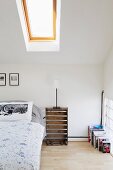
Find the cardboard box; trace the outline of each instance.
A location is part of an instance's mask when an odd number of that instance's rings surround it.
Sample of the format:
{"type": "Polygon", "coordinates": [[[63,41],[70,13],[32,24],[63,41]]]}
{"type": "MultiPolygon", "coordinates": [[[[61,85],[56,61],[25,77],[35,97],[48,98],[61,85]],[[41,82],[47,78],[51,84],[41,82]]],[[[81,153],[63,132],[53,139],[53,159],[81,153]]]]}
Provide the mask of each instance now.
{"type": "Polygon", "coordinates": [[[105,153],[110,153],[110,148],[111,146],[110,141],[103,141],[102,144],[102,152],[105,153]]]}
{"type": "Polygon", "coordinates": [[[100,137],[106,135],[106,132],[104,131],[93,131],[93,144],[94,148],[98,148],[98,137],[100,137]]]}
{"type": "Polygon", "coordinates": [[[101,151],[102,151],[102,142],[105,141],[109,141],[109,138],[105,135],[106,136],[98,137],[98,150],[101,151]]]}
{"type": "Polygon", "coordinates": [[[98,129],[93,129],[91,132],[91,143],[94,147],[94,141],[95,143],[94,139],[95,141],[94,134],[94,132],[96,136],[96,131],[99,135],[99,131],[102,137],[105,133],[105,130],[104,129],[100,129],[96,130],[98,129]]]}
{"type": "Polygon", "coordinates": [[[93,143],[92,140],[92,134],[93,130],[103,130],[103,126],[99,125],[89,125],[88,128],[88,141],[89,143],[93,143]]]}

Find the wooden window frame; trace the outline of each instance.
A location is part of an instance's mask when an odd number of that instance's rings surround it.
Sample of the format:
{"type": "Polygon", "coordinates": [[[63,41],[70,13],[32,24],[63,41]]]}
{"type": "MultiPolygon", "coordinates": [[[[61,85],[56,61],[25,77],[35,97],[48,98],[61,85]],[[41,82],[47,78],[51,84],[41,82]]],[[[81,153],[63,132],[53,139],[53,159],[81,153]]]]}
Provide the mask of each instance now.
{"type": "Polygon", "coordinates": [[[57,0],[53,0],[53,36],[51,37],[36,37],[32,35],[30,24],[28,12],[26,0],[22,0],[22,5],[25,18],[27,28],[28,32],[29,41],[45,41],[56,40],[56,22],[57,8],[57,0]]]}

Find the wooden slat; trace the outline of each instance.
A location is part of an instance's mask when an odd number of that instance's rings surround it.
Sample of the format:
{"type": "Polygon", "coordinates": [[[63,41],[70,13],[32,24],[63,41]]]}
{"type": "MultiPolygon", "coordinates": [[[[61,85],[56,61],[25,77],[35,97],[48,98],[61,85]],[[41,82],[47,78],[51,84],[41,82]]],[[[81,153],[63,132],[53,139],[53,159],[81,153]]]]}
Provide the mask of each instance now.
{"type": "Polygon", "coordinates": [[[47,138],[46,136],[47,141],[48,139],[52,139],[50,140],[53,141],[55,140],[56,142],[61,141],[67,141],[67,138],[47,138]]]}
{"type": "Polygon", "coordinates": [[[67,133],[67,130],[65,130],[59,129],[61,130],[55,129],[50,129],[52,130],[48,129],[45,131],[48,133],[67,133]]]}
{"type": "Polygon", "coordinates": [[[66,106],[65,108],[63,107],[60,108],[46,108],[46,111],[58,111],[56,112],[61,111],[66,111],[67,113],[68,109],[66,106]]]}
{"type": "Polygon", "coordinates": [[[64,135],[68,136],[67,133],[48,133],[45,135],[53,135],[57,136],[60,135],[64,135]]]}
{"type": "Polygon", "coordinates": [[[67,121],[46,121],[46,124],[56,124],[54,125],[60,124],[58,125],[63,124],[67,124],[67,121]]]}
{"type": "Polygon", "coordinates": [[[67,136],[68,135],[60,134],[47,134],[47,138],[66,138],[67,136]]]}
{"type": "Polygon", "coordinates": [[[47,146],[48,145],[63,145],[63,144],[67,145],[68,141],[67,139],[46,139],[47,146]]]}
{"type": "Polygon", "coordinates": [[[63,115],[67,115],[67,112],[46,112],[46,115],[61,115],[59,116],[63,115]]]}
{"type": "Polygon", "coordinates": [[[67,117],[61,116],[46,116],[46,120],[67,120],[67,117]]]}
{"type": "Polygon", "coordinates": [[[67,138],[61,137],[57,138],[59,137],[55,138],[54,136],[54,138],[48,137],[49,138],[45,138],[51,141],[52,140],[67,140],[67,138]]]}
{"type": "Polygon", "coordinates": [[[46,128],[49,129],[67,129],[67,125],[62,125],[64,124],[60,125],[54,125],[50,124],[52,125],[46,125],[46,128]]]}

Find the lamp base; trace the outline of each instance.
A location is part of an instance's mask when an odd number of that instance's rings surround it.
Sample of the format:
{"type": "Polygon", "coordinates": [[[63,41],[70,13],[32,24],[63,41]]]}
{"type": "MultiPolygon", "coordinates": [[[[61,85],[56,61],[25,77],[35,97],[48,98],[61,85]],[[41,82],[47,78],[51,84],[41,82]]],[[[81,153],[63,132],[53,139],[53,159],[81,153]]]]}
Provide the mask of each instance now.
{"type": "Polygon", "coordinates": [[[56,106],[58,107],[54,106],[53,109],[60,109],[62,107],[56,106]]]}

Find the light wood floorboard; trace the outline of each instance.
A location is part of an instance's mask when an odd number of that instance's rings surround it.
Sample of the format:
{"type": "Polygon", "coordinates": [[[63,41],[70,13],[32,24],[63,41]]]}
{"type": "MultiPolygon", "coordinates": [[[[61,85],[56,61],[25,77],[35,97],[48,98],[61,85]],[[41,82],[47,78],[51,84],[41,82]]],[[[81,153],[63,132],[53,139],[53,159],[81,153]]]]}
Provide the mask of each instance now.
{"type": "Polygon", "coordinates": [[[113,170],[113,157],[109,154],[102,153],[93,148],[88,142],[69,142],[68,146],[44,146],[42,147],[41,162],[41,170],[113,170]]]}

